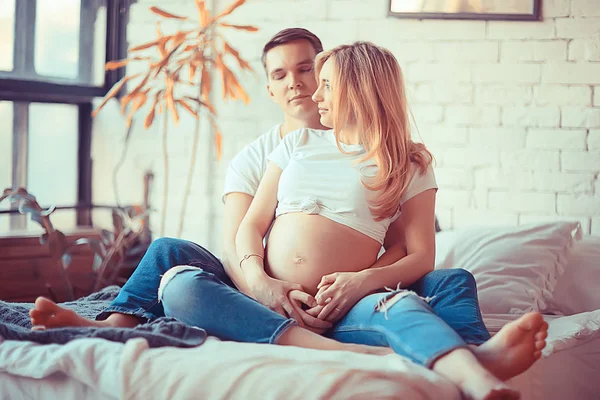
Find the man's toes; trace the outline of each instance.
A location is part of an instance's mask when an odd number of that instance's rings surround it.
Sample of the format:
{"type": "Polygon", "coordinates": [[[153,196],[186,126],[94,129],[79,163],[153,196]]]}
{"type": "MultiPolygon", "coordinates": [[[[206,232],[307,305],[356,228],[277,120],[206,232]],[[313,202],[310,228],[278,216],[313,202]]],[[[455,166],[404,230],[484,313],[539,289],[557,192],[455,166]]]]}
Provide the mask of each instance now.
{"type": "Polygon", "coordinates": [[[536,341],[546,340],[545,339],[547,338],[548,334],[547,330],[542,331],[538,332],[535,336],[536,341]]]}
{"type": "Polygon", "coordinates": [[[521,317],[519,324],[520,328],[527,331],[536,330],[536,331],[545,323],[542,316],[539,312],[532,312],[525,315],[521,317]]]}
{"type": "Polygon", "coordinates": [[[547,344],[543,341],[540,341],[535,343],[535,346],[537,350],[542,350],[546,345],[547,344]]]}
{"type": "Polygon", "coordinates": [[[535,351],[534,354],[534,359],[536,359],[536,360],[540,358],[542,354],[541,351],[535,351]]]}

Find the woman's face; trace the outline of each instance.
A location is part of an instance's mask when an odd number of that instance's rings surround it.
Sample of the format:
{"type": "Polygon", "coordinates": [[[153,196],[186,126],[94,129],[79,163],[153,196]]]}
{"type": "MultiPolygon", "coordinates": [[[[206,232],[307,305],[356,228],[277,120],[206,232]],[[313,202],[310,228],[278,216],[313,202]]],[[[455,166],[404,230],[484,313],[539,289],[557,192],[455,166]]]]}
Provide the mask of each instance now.
{"type": "Polygon", "coordinates": [[[317,103],[320,116],[320,120],[321,124],[329,128],[333,128],[333,111],[331,83],[333,72],[333,64],[330,58],[323,65],[319,75],[318,85],[317,89],[313,95],[312,100],[317,103]]]}

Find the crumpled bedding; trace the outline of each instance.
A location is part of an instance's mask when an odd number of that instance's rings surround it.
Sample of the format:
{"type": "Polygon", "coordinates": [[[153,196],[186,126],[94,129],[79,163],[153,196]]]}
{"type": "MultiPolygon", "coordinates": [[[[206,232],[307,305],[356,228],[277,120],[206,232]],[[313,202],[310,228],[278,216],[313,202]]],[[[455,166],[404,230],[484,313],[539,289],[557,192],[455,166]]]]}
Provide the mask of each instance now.
{"type": "MultiPolygon", "coordinates": [[[[145,338],[149,347],[173,346],[178,347],[192,347],[201,345],[208,336],[203,329],[191,327],[172,318],[160,318],[149,323],[140,325],[131,329],[104,327],[69,327],[46,330],[32,330],[28,312],[34,305],[29,303],[12,303],[0,301],[0,338],[7,340],[30,341],[42,344],[64,344],[70,341],[82,338],[102,338],[110,341],[123,342],[133,338],[145,338]]],[[[87,318],[95,318],[116,296],[119,290],[118,286],[112,286],[72,302],[63,303],[60,305],[72,309],[87,318]]]]}
{"type": "MultiPolygon", "coordinates": [[[[429,370],[397,355],[382,356],[366,355],[337,351],[323,351],[276,345],[224,342],[210,336],[202,346],[188,349],[167,347],[150,349],[145,339],[133,339],[124,344],[98,339],[78,339],[63,345],[41,345],[29,342],[6,341],[0,344],[0,379],[11,375],[17,381],[28,378],[44,378],[41,382],[52,380],[52,386],[46,386],[45,398],[54,398],[48,390],[60,389],[63,396],[69,391],[56,381],[57,377],[66,377],[81,389],[71,391],[81,393],[83,386],[98,399],[255,399],[267,400],[312,399],[393,399],[404,398],[417,400],[440,399],[461,399],[458,390],[452,383],[429,370]]],[[[60,397],[65,400],[71,397],[60,397]]]]}

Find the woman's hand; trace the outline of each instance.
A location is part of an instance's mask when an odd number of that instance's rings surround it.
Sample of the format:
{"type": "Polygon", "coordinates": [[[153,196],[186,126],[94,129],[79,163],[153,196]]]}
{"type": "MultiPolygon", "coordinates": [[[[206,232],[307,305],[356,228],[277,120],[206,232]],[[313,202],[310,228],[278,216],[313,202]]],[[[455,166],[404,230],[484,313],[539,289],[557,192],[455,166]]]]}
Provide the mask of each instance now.
{"type": "Polygon", "coordinates": [[[302,291],[291,290],[288,295],[291,301],[296,307],[304,323],[304,327],[318,334],[322,334],[323,333],[332,327],[332,323],[318,318],[314,315],[310,315],[302,306],[303,303],[308,307],[318,307],[315,298],[309,294],[302,291]]]}
{"type": "Polygon", "coordinates": [[[343,318],[352,307],[361,299],[365,296],[363,283],[364,281],[363,275],[359,272],[339,272],[324,276],[317,287],[318,291],[315,297],[318,305],[307,311],[307,313],[318,318],[332,322],[336,322],[343,318]]]}
{"type": "Polygon", "coordinates": [[[301,315],[301,308],[293,301],[288,298],[288,293],[295,291],[303,292],[302,285],[276,279],[265,274],[259,278],[251,279],[248,283],[251,291],[255,299],[261,304],[278,313],[287,318],[288,316],[296,320],[303,327],[304,321],[301,315]]]}

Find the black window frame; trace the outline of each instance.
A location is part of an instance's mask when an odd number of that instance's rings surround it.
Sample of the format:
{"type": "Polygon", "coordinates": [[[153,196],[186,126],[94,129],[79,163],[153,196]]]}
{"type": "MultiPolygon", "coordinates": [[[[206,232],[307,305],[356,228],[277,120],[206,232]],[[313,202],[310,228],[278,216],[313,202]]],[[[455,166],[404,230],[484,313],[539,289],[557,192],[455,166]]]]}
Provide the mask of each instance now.
{"type": "MultiPolygon", "coordinates": [[[[78,109],[78,153],[77,204],[56,205],[56,209],[77,209],[77,226],[91,226],[92,190],[92,161],[91,157],[92,129],[92,101],[96,98],[105,96],[112,86],[124,76],[124,69],[105,71],[104,86],[89,85],[52,78],[52,82],[35,79],[11,78],[15,74],[8,71],[0,71],[0,101],[13,101],[13,127],[12,186],[20,186],[26,183],[27,169],[27,158],[23,151],[27,150],[28,110],[30,103],[48,103],[77,105],[78,109]]],[[[31,75],[35,75],[34,66],[35,16],[38,0],[17,1],[15,3],[14,46],[13,71],[17,70],[25,71],[31,75]],[[20,51],[25,45],[28,51],[20,51]]],[[[106,0],[106,29],[105,62],[126,58],[127,48],[126,32],[130,6],[136,0],[106,0]]],[[[94,9],[90,10],[82,7],[80,26],[80,60],[85,60],[92,47],[88,41],[94,36],[86,34],[84,27],[93,28],[94,9]]],[[[20,217],[11,217],[11,230],[23,228],[26,220],[20,217]]],[[[79,62],[79,76],[90,77],[91,67],[86,70],[84,63],[79,62]]],[[[15,213],[17,210],[0,210],[0,213],[15,213]]]]}

